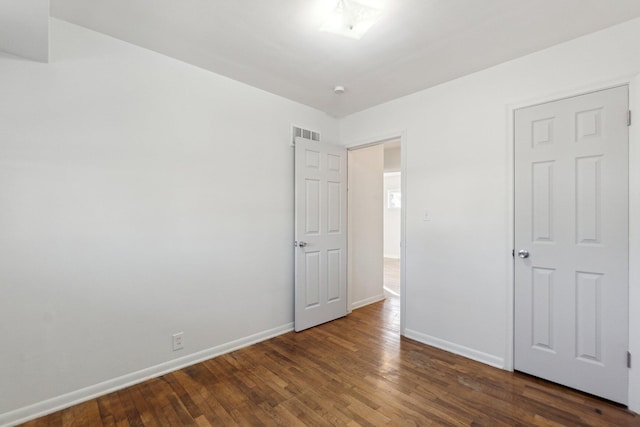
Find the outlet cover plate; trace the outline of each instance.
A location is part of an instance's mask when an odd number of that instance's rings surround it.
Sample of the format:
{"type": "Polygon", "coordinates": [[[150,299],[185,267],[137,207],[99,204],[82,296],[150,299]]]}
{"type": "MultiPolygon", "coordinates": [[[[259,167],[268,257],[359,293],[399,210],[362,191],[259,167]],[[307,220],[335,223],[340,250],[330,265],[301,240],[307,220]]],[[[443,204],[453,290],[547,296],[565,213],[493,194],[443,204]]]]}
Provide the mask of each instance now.
{"type": "Polygon", "coordinates": [[[184,348],[183,339],[184,332],[179,332],[172,335],[173,341],[173,351],[175,351],[180,350],[184,348]]]}

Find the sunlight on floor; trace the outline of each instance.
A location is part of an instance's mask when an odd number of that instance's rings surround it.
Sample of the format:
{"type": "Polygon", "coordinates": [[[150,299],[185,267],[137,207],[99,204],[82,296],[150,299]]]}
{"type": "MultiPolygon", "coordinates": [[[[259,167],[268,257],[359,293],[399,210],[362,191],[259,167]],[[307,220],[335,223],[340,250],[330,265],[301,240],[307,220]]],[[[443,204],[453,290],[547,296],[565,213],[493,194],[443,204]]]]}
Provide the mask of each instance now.
{"type": "Polygon", "coordinates": [[[388,292],[399,297],[400,293],[400,259],[384,258],[384,289],[388,292]]]}

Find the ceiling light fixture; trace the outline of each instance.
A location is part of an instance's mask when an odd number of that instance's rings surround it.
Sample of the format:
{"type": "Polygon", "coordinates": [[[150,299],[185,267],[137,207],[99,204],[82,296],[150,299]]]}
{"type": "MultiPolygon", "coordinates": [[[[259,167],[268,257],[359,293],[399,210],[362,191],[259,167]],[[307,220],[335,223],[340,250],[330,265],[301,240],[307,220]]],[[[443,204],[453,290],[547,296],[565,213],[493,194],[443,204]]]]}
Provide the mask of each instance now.
{"type": "Polygon", "coordinates": [[[382,16],[382,10],[350,0],[339,0],[338,4],[331,14],[328,20],[320,27],[320,31],[328,32],[359,40],[382,16]]]}

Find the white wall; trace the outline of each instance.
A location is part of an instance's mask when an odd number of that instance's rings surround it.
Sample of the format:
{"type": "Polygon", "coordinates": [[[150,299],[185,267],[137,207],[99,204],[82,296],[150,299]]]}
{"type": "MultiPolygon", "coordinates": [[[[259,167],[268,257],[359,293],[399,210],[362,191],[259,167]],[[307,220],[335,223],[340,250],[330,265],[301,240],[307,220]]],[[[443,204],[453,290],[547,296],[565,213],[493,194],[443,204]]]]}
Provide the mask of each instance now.
{"type": "Polygon", "coordinates": [[[293,151],[289,145],[291,122],[319,130],[327,142],[337,142],[337,121],[321,112],[169,58],[57,20],[52,20],[52,64],[41,64],[0,53],[0,338],[0,426],[70,403],[232,348],[292,329],[293,316],[293,151]],[[184,351],[172,352],[171,334],[184,330],[184,351]]]}
{"type": "MultiPolygon", "coordinates": [[[[510,339],[512,277],[512,145],[508,113],[510,105],[536,102],[609,85],[614,81],[622,81],[640,72],[640,18],[628,22],[376,107],[341,120],[341,139],[348,145],[400,130],[406,131],[406,195],[408,199],[406,223],[406,335],[497,366],[509,366],[512,349],[510,339]],[[422,221],[425,209],[429,212],[432,221],[422,221]]],[[[629,406],[636,411],[640,410],[640,374],[632,373],[629,406]]],[[[640,312],[640,286],[638,275],[632,272],[631,313],[640,312]]],[[[631,337],[640,336],[639,316],[631,315],[631,337]]],[[[632,173],[632,197],[638,197],[638,172],[632,173]]],[[[640,358],[640,344],[637,338],[631,338],[631,351],[640,358]]],[[[639,168],[637,148],[633,148],[632,168],[639,168]]],[[[635,242],[635,258],[631,257],[631,268],[637,268],[638,248],[635,242]]],[[[632,241],[639,238],[637,224],[632,229],[632,241]]],[[[636,129],[631,144],[640,143],[636,129]]]]}
{"type": "Polygon", "coordinates": [[[394,142],[390,143],[384,143],[384,172],[399,172],[401,169],[401,148],[399,142],[394,142]]]}
{"type": "MultiPolygon", "coordinates": [[[[401,208],[390,208],[388,202],[388,195],[390,191],[401,191],[401,175],[398,171],[394,173],[384,173],[384,180],[384,257],[399,259],[401,254],[400,250],[401,232],[401,208]]],[[[387,151],[385,151],[385,164],[386,162],[386,155],[387,151]]]]}
{"type": "Polygon", "coordinates": [[[49,62],[49,0],[0,0],[0,50],[27,58],[43,62],[49,62]]]}
{"type": "MultiPolygon", "coordinates": [[[[0,425],[39,413],[236,346],[290,329],[293,318],[293,239],[292,150],[288,147],[290,122],[320,130],[325,140],[337,140],[336,121],[319,112],[160,55],[52,19],[52,64],[33,63],[0,53],[0,271],[0,361],[0,425]],[[185,331],[185,350],[172,353],[170,334],[185,331]]],[[[508,365],[511,274],[511,143],[507,107],[590,89],[640,72],[640,20],[635,20],[356,114],[341,120],[341,138],[346,144],[406,130],[407,239],[406,244],[406,335],[500,366],[508,365]],[[423,210],[428,209],[433,220],[422,221],[423,210]]],[[[630,346],[636,360],[630,379],[630,408],[640,411],[640,316],[639,232],[640,138],[637,122],[631,129],[631,275],[630,346]]],[[[633,85],[632,104],[640,112],[640,78],[633,85]]]]}
{"type": "Polygon", "coordinates": [[[383,191],[384,148],[382,144],[348,151],[348,274],[351,310],[384,299],[383,278],[383,191]]]}

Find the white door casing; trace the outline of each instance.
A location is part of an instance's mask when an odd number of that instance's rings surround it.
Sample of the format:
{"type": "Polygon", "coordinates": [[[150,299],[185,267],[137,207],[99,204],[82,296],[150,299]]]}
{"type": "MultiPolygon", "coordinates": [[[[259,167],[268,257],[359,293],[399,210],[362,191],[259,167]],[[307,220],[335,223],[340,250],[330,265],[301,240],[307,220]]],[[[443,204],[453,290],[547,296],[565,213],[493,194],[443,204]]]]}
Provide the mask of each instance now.
{"type": "Polygon", "coordinates": [[[516,110],[515,115],[515,298],[514,365],[515,369],[618,402],[627,404],[628,382],[627,356],[628,344],[628,131],[627,123],[628,85],[516,110]],[[528,258],[518,257],[519,250],[528,250],[528,258]]]}
{"type": "Polygon", "coordinates": [[[295,146],[295,321],[295,330],[299,331],[345,316],[347,312],[346,284],[347,206],[347,148],[307,140],[296,137],[295,146]]]}

